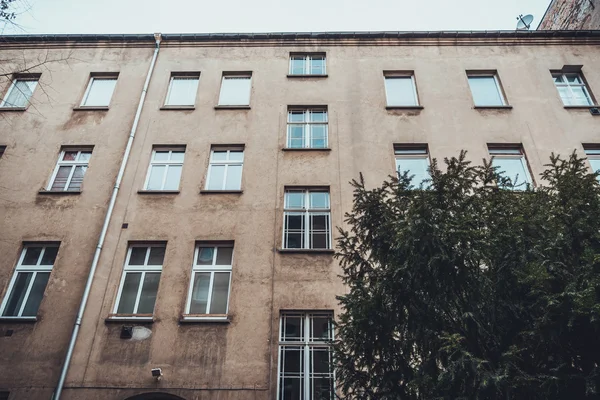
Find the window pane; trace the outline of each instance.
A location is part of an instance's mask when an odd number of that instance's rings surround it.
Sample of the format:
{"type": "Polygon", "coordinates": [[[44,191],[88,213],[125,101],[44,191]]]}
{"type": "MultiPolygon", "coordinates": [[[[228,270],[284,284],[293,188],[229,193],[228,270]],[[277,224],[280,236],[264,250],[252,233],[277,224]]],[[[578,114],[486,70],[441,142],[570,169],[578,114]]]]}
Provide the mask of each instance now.
{"type": "Polygon", "coordinates": [[[77,157],[78,152],[74,151],[76,152],[65,152],[63,156],[63,161],[75,161],[77,157]]]}
{"type": "Polygon", "coordinates": [[[561,87],[557,87],[559,94],[565,105],[572,105],[571,96],[572,98],[571,93],[568,87],[563,86],[561,87]]]}
{"type": "Polygon", "coordinates": [[[553,78],[554,78],[554,82],[557,83],[564,83],[564,81],[562,75],[554,75],[553,78]]]}
{"type": "Polygon", "coordinates": [[[327,125],[313,125],[311,131],[311,148],[325,148],[327,145],[327,125]]]}
{"type": "Polygon", "coordinates": [[[197,265],[211,265],[213,264],[213,260],[214,248],[212,247],[200,247],[199,250],[198,254],[197,265]]]}
{"type": "MultiPolygon", "coordinates": [[[[512,183],[518,185],[524,183],[530,183],[529,176],[525,170],[524,165],[521,158],[517,158],[495,157],[492,163],[494,167],[498,166],[497,172],[508,178],[510,178],[512,183]]],[[[513,188],[519,190],[525,190],[525,185],[524,185],[513,188]]]]}
{"type": "Polygon", "coordinates": [[[198,84],[198,78],[192,77],[174,77],[172,79],[168,97],[166,103],[168,105],[194,105],[195,101],[198,84]]]}
{"type": "Polygon", "coordinates": [[[58,247],[46,247],[40,265],[53,265],[58,251],[58,247]]]}
{"type": "Polygon", "coordinates": [[[210,277],[211,273],[196,273],[194,277],[194,284],[192,289],[192,293],[190,307],[190,314],[206,314],[207,312],[206,308],[208,300],[208,293],[210,281],[210,277]]]}
{"type": "Polygon", "coordinates": [[[169,159],[169,151],[155,151],[153,155],[153,161],[168,161],[169,159]]]}
{"type": "Polygon", "coordinates": [[[147,186],[146,190],[162,190],[162,183],[166,167],[167,166],[152,166],[151,168],[150,175],[147,186]]]}
{"type": "Polygon", "coordinates": [[[305,129],[305,125],[299,125],[293,124],[295,125],[288,125],[288,148],[304,148],[305,129]]]}
{"type": "Polygon", "coordinates": [[[43,248],[41,247],[27,247],[25,250],[25,256],[21,264],[22,265],[37,265],[40,256],[43,248]]]}
{"type": "Polygon", "coordinates": [[[390,106],[410,106],[417,105],[412,81],[411,77],[394,77],[394,78],[385,78],[385,84],[387,99],[387,104],[390,106]]]}
{"type": "Polygon", "coordinates": [[[211,156],[211,160],[214,161],[226,161],[227,159],[227,151],[213,151],[211,156]]]}
{"type": "Polygon", "coordinates": [[[37,84],[37,81],[33,80],[28,81],[22,80],[17,80],[13,86],[3,106],[8,107],[26,107],[30,99],[37,84]]]}
{"type": "Polygon", "coordinates": [[[49,279],[50,273],[48,272],[38,272],[30,292],[23,311],[22,316],[36,316],[38,311],[39,306],[43,297],[46,286],[49,279]]]}
{"type": "Polygon", "coordinates": [[[155,247],[151,247],[150,252],[150,253],[147,265],[161,265],[163,264],[165,252],[166,248],[162,246],[159,246],[155,247]]]}
{"type": "Polygon", "coordinates": [[[70,173],[72,168],[74,167],[71,166],[60,166],[54,179],[54,181],[52,185],[51,190],[64,190],[66,184],[70,173]]]}
{"type": "Polygon", "coordinates": [[[135,246],[137,247],[131,247],[131,253],[128,265],[144,265],[146,257],[147,251],[147,247],[141,247],[135,246]]]}
{"type": "Polygon", "coordinates": [[[241,165],[229,165],[227,172],[227,176],[225,186],[225,190],[237,190],[241,189],[241,185],[242,167],[241,165]]]}
{"type": "Polygon", "coordinates": [[[303,400],[302,379],[300,378],[284,377],[286,378],[281,378],[281,400],[303,400]]]}
{"type": "Polygon", "coordinates": [[[291,316],[285,316],[283,325],[282,340],[285,341],[302,341],[304,336],[303,325],[303,318],[299,317],[291,316]]]}
{"type": "Polygon", "coordinates": [[[122,314],[134,314],[134,308],[140,281],[142,273],[126,273],[125,279],[122,290],[117,311],[117,313],[122,314]]]}
{"type": "Polygon", "coordinates": [[[249,105],[250,95],[250,87],[251,77],[224,77],[222,83],[219,101],[219,105],[249,105]]]}
{"type": "Polygon", "coordinates": [[[324,316],[315,316],[311,318],[311,328],[312,340],[317,340],[319,341],[332,339],[332,329],[331,318],[324,316]]]}
{"type": "Polygon", "coordinates": [[[428,171],[429,163],[428,158],[402,158],[398,157],[400,158],[396,158],[396,164],[397,170],[400,174],[408,170],[409,176],[412,176],[411,184],[417,188],[424,180],[431,178],[428,171]]]}
{"type": "Polygon", "coordinates": [[[328,233],[314,232],[312,232],[311,235],[312,245],[311,249],[329,249],[330,247],[328,241],[328,233]]]}
{"type": "Polygon", "coordinates": [[[304,214],[287,213],[286,216],[286,229],[291,230],[299,230],[303,229],[304,215],[304,214]]]}
{"type": "Polygon", "coordinates": [[[307,113],[305,110],[292,110],[288,112],[288,122],[300,122],[298,123],[306,122],[305,118],[307,113]]]}
{"type": "Polygon", "coordinates": [[[137,313],[142,314],[151,314],[153,313],[161,274],[159,272],[153,273],[148,273],[146,272],[139,303],[137,313]]]}
{"type": "Polygon", "coordinates": [[[84,175],[87,169],[87,166],[76,166],[70,182],[69,183],[68,190],[71,191],[77,191],[81,190],[82,180],[83,182],[84,175]]]}
{"type": "Polygon", "coordinates": [[[17,277],[14,284],[5,309],[2,316],[18,316],[19,311],[22,305],[26,291],[28,287],[33,274],[31,271],[26,273],[17,273],[17,277]]]}
{"type": "Polygon", "coordinates": [[[182,166],[178,165],[171,165],[167,167],[167,174],[163,190],[176,190],[179,188],[179,184],[182,170],[182,166]]]}
{"type": "Polygon", "coordinates": [[[291,249],[300,248],[304,248],[303,244],[304,242],[304,234],[302,233],[294,233],[288,232],[286,235],[286,244],[285,248],[291,249]]]}
{"type": "Polygon", "coordinates": [[[171,161],[182,162],[184,161],[184,157],[185,153],[184,151],[172,151],[171,153],[171,157],[170,159],[171,161]]]}
{"type": "Polygon", "coordinates": [[[589,159],[590,164],[593,171],[595,172],[600,170],[600,159],[589,159]]]}
{"type": "Polygon", "coordinates": [[[284,375],[300,375],[303,371],[303,356],[304,352],[302,347],[294,347],[286,346],[282,348],[282,352],[283,361],[282,359],[283,369],[284,375]]]}
{"type": "Polygon", "coordinates": [[[312,348],[310,354],[311,358],[312,372],[315,374],[328,374],[331,372],[330,363],[330,353],[329,348],[312,348]]]}
{"type": "Polygon", "coordinates": [[[233,247],[218,247],[217,250],[217,254],[216,261],[215,265],[231,265],[232,263],[232,259],[233,247]]]}
{"type": "Polygon", "coordinates": [[[579,74],[566,74],[567,81],[568,83],[581,84],[582,82],[580,77],[579,74]]]}
{"type": "Polygon", "coordinates": [[[286,203],[285,207],[288,208],[303,208],[304,206],[304,201],[305,193],[302,191],[286,191],[285,196],[286,203]]]}
{"type": "Polygon", "coordinates": [[[78,161],[81,162],[88,162],[91,157],[92,152],[84,152],[82,151],[79,155],[78,161]]]}
{"type": "Polygon", "coordinates": [[[327,112],[325,111],[311,111],[310,114],[310,122],[327,122],[327,112]]]}
{"type": "Polygon", "coordinates": [[[333,399],[333,379],[328,377],[316,377],[311,380],[311,386],[313,391],[311,399],[316,400],[329,400],[333,399]]]}
{"type": "Polygon", "coordinates": [[[86,99],[84,105],[89,106],[108,106],[110,102],[114,88],[116,83],[116,79],[93,79],[91,87],[89,91],[86,99]]]}
{"type": "Polygon", "coordinates": [[[207,190],[222,190],[224,181],[225,169],[225,165],[210,165],[210,173],[208,181],[208,185],[207,190]]]}
{"type": "Polygon", "coordinates": [[[502,105],[504,104],[495,80],[494,76],[472,76],[468,78],[475,106],[476,105],[489,106],[502,105]]]}
{"type": "Polygon", "coordinates": [[[329,193],[327,192],[310,192],[310,207],[311,209],[320,208],[328,209],[329,207],[329,193]]]}
{"type": "Polygon", "coordinates": [[[213,286],[211,302],[211,307],[210,314],[226,314],[227,310],[228,297],[229,291],[229,286],[230,272],[215,272],[214,277],[213,286]]]}
{"type": "Polygon", "coordinates": [[[577,105],[591,105],[593,104],[583,86],[575,86],[571,88],[573,91],[574,99],[574,104],[577,105]]]}
{"type": "Polygon", "coordinates": [[[229,154],[229,160],[232,161],[243,161],[243,157],[244,153],[243,151],[230,151],[229,154]]]}
{"type": "Polygon", "coordinates": [[[325,74],[325,61],[324,57],[312,57],[311,68],[310,74],[325,74]]]}
{"type": "Polygon", "coordinates": [[[293,56],[290,61],[291,63],[291,71],[290,73],[294,75],[300,75],[304,74],[305,57],[301,56],[293,56]]]}

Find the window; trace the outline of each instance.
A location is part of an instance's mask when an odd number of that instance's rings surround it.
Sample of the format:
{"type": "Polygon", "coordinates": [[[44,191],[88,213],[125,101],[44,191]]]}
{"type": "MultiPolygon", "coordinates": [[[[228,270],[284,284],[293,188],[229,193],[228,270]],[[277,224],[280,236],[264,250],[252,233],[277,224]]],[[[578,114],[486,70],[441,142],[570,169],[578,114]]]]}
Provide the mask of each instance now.
{"type": "Polygon", "coordinates": [[[328,120],[327,109],[323,108],[309,108],[307,109],[288,109],[287,137],[287,148],[328,148],[328,120]]]}
{"type": "Polygon", "coordinates": [[[404,73],[385,73],[385,89],[388,107],[404,107],[417,106],[419,105],[415,82],[414,75],[411,71],[404,73]]]}
{"type": "MultiPolygon", "coordinates": [[[[600,170],[600,145],[585,145],[584,148],[587,158],[593,172],[596,172],[600,170]]],[[[599,181],[600,180],[600,176],[598,176],[599,181]]]]}
{"type": "Polygon", "coordinates": [[[529,171],[526,158],[523,152],[521,145],[509,146],[494,146],[488,145],[489,154],[492,156],[492,164],[494,167],[498,167],[496,171],[505,177],[510,179],[513,186],[511,189],[516,190],[525,190],[527,186],[532,184],[532,180],[529,171]]]}
{"type": "Polygon", "coordinates": [[[63,148],[60,154],[59,159],[46,190],[51,191],[80,191],[85,173],[88,167],[89,160],[92,153],[92,148],[80,149],[69,149],[63,148]]]}
{"type": "Polygon", "coordinates": [[[98,107],[108,107],[117,81],[118,74],[93,74],[91,77],[82,101],[81,106],[98,107]]]}
{"type": "Polygon", "coordinates": [[[330,200],[329,191],[325,189],[288,189],[285,191],[284,218],[284,230],[283,247],[287,249],[331,249],[330,226],[330,200]]]}
{"type": "Polygon", "coordinates": [[[133,245],[129,247],[123,273],[118,292],[117,299],[114,310],[114,314],[129,315],[133,315],[142,314],[149,315],[153,314],[162,268],[165,252],[165,244],[156,244],[154,245],[133,245]]]}
{"type": "Polygon", "coordinates": [[[290,57],[289,75],[326,75],[326,61],[325,54],[292,54],[290,57]]]}
{"type": "Polygon", "coordinates": [[[429,186],[428,182],[423,182],[431,178],[428,169],[430,164],[429,160],[428,149],[426,145],[395,145],[394,147],[396,171],[400,174],[407,170],[412,177],[411,184],[418,188],[422,183],[425,187],[429,186]]]}
{"type": "Polygon", "coordinates": [[[26,107],[28,104],[38,83],[39,76],[33,76],[29,77],[17,77],[13,78],[13,81],[0,106],[3,107],[26,107]]]}
{"type": "Polygon", "coordinates": [[[468,73],[468,80],[475,106],[504,106],[506,103],[503,95],[498,77],[496,73],[484,74],[486,73],[468,73]]]}
{"type": "Polygon", "coordinates": [[[6,146],[4,145],[0,145],[0,157],[1,159],[6,149],[6,146]]]}
{"type": "Polygon", "coordinates": [[[278,400],[331,400],[335,399],[333,363],[331,343],[334,338],[332,312],[284,312],[280,318],[279,351],[278,384],[278,400]]]}
{"type": "Polygon", "coordinates": [[[558,72],[552,74],[556,86],[560,96],[565,106],[584,106],[593,105],[594,103],[581,74],[579,73],[566,73],[558,72]]]}
{"type": "Polygon", "coordinates": [[[172,74],[165,102],[165,106],[194,106],[199,82],[199,73],[195,73],[185,74],[182,73],[178,74],[172,74]]]}
{"type": "Polygon", "coordinates": [[[242,146],[228,147],[213,146],[211,150],[210,160],[206,185],[206,190],[223,191],[237,191],[241,190],[241,183],[244,155],[244,149],[242,146]]]}
{"type": "Polygon", "coordinates": [[[193,268],[186,308],[186,314],[199,314],[203,315],[207,314],[218,315],[225,318],[228,311],[228,303],[230,287],[232,265],[233,247],[233,243],[220,244],[202,243],[197,246],[195,251],[193,268]]]}
{"type": "Polygon", "coordinates": [[[31,318],[36,317],[52,269],[58,252],[59,244],[31,244],[24,247],[16,267],[15,272],[9,284],[8,290],[1,307],[1,313],[2,317],[24,318],[31,318]]]}
{"type": "Polygon", "coordinates": [[[220,92],[219,103],[220,106],[248,106],[250,103],[251,81],[251,73],[245,74],[223,74],[222,83],[220,92]]]}
{"type": "Polygon", "coordinates": [[[150,164],[145,183],[145,190],[152,191],[174,191],[178,190],[184,161],[185,147],[175,147],[171,148],[165,147],[157,147],[153,149],[150,164]]]}

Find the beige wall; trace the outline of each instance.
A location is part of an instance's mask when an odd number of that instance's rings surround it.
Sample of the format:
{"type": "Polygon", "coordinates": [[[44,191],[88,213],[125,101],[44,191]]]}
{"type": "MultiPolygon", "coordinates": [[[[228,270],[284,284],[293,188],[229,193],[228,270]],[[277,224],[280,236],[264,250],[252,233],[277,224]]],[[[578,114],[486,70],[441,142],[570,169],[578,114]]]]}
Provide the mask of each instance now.
{"type": "MultiPolygon", "coordinates": [[[[563,154],[582,149],[581,143],[600,142],[595,126],[599,122],[585,109],[564,109],[548,70],[580,64],[592,91],[600,92],[600,72],[591,67],[598,64],[600,55],[597,44],[565,41],[561,44],[493,41],[476,45],[470,42],[440,43],[433,40],[410,45],[404,41],[342,46],[324,40],[313,45],[269,45],[240,47],[229,43],[207,46],[165,41],[161,50],[100,261],[64,392],[64,399],[123,399],[134,394],[160,389],[190,399],[274,399],[277,380],[277,340],[279,310],[339,310],[334,296],[345,291],[338,277],[341,269],[331,254],[281,254],[284,186],[291,185],[330,186],[333,226],[344,226],[343,215],[352,206],[352,192],[348,182],[362,172],[369,186],[376,186],[394,171],[393,143],[428,143],[431,156],[440,159],[466,149],[471,160],[478,162],[487,155],[487,143],[523,143],[535,179],[552,151],[563,154]],[[119,339],[122,323],[105,322],[112,311],[129,241],[167,241],[166,254],[161,278],[150,337],[139,341],[119,339]],[[229,323],[179,324],[187,294],[196,240],[230,240],[235,241],[229,323]],[[284,151],[287,105],[327,105],[329,112],[329,152],[284,151]],[[245,144],[242,194],[202,194],[212,144],[245,144]],[[179,194],[137,194],[143,187],[152,148],[156,144],[187,145],[179,194]],[[511,109],[474,110],[465,70],[497,70],[511,109]],[[422,110],[386,110],[383,70],[415,70],[422,110]],[[251,110],[216,110],[222,71],[252,71],[251,110]],[[171,71],[201,71],[195,111],[162,110],[171,71]],[[291,52],[326,51],[328,78],[287,79],[288,59],[291,52]],[[152,367],[162,367],[165,377],[157,384],[149,374],[152,367]]],[[[41,117],[32,112],[0,114],[0,143],[9,145],[0,163],[0,233],[0,291],[3,296],[24,240],[61,240],[61,248],[35,324],[3,324],[0,329],[15,329],[13,337],[0,337],[0,370],[10,371],[0,376],[0,388],[7,387],[24,398],[48,398],[56,382],[108,200],[151,55],[152,47],[140,48],[75,48],[71,65],[57,64],[47,87],[58,90],[52,103],[37,96],[41,117]],[[61,144],[94,144],[94,151],[80,196],[50,196],[37,194],[53,169],[61,144]],[[90,71],[121,71],[112,103],[108,112],[74,111],[90,71]]]]}

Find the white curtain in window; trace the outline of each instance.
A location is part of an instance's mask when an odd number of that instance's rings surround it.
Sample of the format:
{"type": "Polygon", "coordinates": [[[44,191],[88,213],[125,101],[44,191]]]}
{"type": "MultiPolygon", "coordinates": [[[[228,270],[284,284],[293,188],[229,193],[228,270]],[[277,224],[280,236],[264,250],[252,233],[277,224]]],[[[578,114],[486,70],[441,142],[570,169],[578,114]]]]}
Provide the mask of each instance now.
{"type": "Polygon", "coordinates": [[[37,80],[17,80],[14,84],[3,106],[6,107],[23,107],[27,106],[29,99],[30,99],[37,84],[37,80]]]}
{"type": "Polygon", "coordinates": [[[173,77],[170,86],[168,96],[166,101],[166,105],[178,105],[193,106],[195,102],[196,94],[198,86],[198,77],[173,77]]]}
{"type": "Polygon", "coordinates": [[[408,76],[403,77],[389,77],[385,78],[385,86],[388,106],[414,106],[418,105],[415,93],[412,77],[408,76]]]}
{"type": "Polygon", "coordinates": [[[221,89],[219,100],[219,105],[249,105],[250,98],[251,80],[251,76],[243,77],[229,77],[225,76],[223,79],[221,89]]]}
{"type": "Polygon", "coordinates": [[[85,106],[108,106],[110,102],[116,83],[116,79],[93,79],[92,83],[84,103],[85,106]]]}

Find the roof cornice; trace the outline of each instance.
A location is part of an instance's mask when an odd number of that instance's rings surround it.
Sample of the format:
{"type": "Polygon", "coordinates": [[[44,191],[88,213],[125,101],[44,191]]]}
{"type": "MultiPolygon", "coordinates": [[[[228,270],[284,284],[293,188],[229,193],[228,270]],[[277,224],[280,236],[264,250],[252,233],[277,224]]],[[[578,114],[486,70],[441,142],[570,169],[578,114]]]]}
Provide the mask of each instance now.
{"type": "MultiPolygon", "coordinates": [[[[259,47],[317,45],[326,46],[394,46],[411,45],[428,46],[493,45],[537,45],[584,44],[595,45],[600,44],[600,30],[580,30],[558,31],[425,31],[403,32],[384,31],[380,32],[332,32],[292,33],[211,33],[189,34],[162,34],[162,46],[202,47],[229,46],[259,47]]],[[[0,36],[0,48],[61,47],[145,47],[154,46],[155,40],[154,34],[124,35],[67,35],[10,35],[0,36]]]]}

